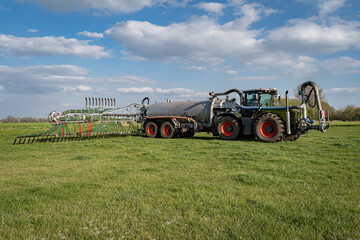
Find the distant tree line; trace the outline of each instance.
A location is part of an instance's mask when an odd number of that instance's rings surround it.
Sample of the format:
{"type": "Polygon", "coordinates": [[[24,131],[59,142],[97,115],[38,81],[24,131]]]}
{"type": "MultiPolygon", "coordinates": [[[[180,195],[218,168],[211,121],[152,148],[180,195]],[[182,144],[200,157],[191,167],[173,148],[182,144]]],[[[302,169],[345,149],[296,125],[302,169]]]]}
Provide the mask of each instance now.
{"type": "Polygon", "coordinates": [[[20,117],[9,116],[4,119],[0,119],[0,122],[7,123],[18,123],[35,122],[47,122],[47,119],[43,118],[24,117],[20,118],[20,117]]]}

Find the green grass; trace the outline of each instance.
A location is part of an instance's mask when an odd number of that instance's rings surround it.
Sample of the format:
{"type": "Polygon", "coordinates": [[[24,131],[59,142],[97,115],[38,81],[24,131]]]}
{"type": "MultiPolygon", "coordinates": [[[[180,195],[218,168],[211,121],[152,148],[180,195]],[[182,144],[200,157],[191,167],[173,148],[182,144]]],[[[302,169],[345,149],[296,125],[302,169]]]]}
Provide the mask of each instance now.
{"type": "Polygon", "coordinates": [[[197,134],[191,139],[151,139],[143,137],[124,137],[88,141],[11,145],[15,136],[46,131],[50,125],[41,123],[37,124],[0,124],[0,239],[360,239],[360,126],[349,127],[339,126],[330,129],[325,133],[311,131],[295,142],[285,142],[267,144],[251,140],[233,141],[222,141],[207,134],[197,134]]]}

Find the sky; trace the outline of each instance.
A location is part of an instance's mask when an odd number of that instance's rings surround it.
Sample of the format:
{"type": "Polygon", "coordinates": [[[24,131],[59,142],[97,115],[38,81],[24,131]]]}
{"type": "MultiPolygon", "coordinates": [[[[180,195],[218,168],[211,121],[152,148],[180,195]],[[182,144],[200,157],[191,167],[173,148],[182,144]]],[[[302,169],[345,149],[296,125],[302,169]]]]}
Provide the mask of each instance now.
{"type": "Polygon", "coordinates": [[[265,0],[261,1],[241,0],[207,1],[183,0],[0,0],[0,119],[8,116],[25,117],[46,117],[52,111],[84,108],[86,97],[101,97],[116,98],[118,107],[141,102],[144,97],[150,97],[150,102],[164,102],[168,98],[177,101],[207,99],[209,92],[223,92],[233,88],[243,90],[257,88],[277,88],[282,97],[287,89],[293,97],[298,84],[310,80],[316,82],[323,91],[329,104],[337,109],[351,104],[360,107],[360,0],[265,0]]]}

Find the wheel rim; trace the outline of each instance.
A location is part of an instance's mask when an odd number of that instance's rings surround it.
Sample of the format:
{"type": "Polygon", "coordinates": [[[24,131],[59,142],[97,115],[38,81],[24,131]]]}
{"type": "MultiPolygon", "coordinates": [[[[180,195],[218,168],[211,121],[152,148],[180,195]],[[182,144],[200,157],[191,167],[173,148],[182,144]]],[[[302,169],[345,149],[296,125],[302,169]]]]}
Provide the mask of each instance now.
{"type": "Polygon", "coordinates": [[[234,132],[234,126],[232,122],[226,121],[228,122],[224,122],[221,126],[221,131],[223,135],[227,136],[227,137],[232,135],[234,132]]]}
{"type": "Polygon", "coordinates": [[[270,138],[274,136],[276,132],[276,128],[275,124],[269,121],[265,121],[267,122],[262,123],[260,127],[260,131],[261,135],[267,138],[270,138]]]}
{"type": "Polygon", "coordinates": [[[165,136],[170,136],[171,134],[171,128],[169,126],[165,126],[163,129],[163,132],[165,136]]]}
{"type": "Polygon", "coordinates": [[[148,134],[150,135],[154,135],[155,133],[155,127],[152,125],[150,125],[147,130],[148,134]]]}

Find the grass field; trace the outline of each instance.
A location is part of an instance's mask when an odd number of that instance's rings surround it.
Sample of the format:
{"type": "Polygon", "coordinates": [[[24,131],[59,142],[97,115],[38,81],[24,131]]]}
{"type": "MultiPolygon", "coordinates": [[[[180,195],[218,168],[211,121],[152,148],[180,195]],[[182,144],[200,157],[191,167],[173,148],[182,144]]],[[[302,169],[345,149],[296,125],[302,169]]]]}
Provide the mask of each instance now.
{"type": "Polygon", "coordinates": [[[301,137],[298,141],[267,144],[251,140],[233,141],[222,141],[207,134],[197,134],[193,139],[151,139],[143,137],[125,137],[87,141],[12,145],[14,136],[42,132],[50,127],[47,123],[32,124],[0,124],[0,239],[360,239],[360,125],[346,126],[338,124],[324,133],[312,131],[301,137]]]}

